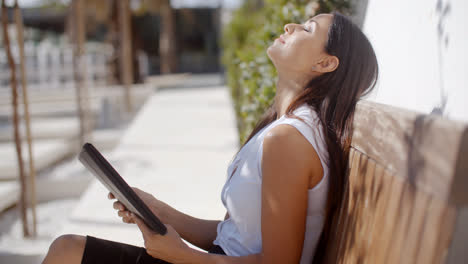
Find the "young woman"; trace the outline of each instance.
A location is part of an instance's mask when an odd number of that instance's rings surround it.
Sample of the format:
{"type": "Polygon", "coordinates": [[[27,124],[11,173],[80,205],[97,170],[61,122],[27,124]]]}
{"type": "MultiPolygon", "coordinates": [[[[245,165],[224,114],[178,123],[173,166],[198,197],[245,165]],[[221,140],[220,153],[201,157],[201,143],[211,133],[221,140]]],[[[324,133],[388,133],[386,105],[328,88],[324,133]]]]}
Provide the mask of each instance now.
{"type": "Polygon", "coordinates": [[[222,191],[222,201],[228,211],[224,221],[198,219],[184,214],[139,189],[135,190],[168,227],[168,233],[164,236],[156,235],[137,217],[131,213],[118,201],[113,204],[124,222],[137,224],[143,235],[145,247],[141,248],[91,237],[69,235],[61,236],[52,243],[44,263],[234,263],[322,263],[331,227],[331,221],[341,200],[344,187],[352,129],[352,120],[357,100],[374,88],[378,73],[376,57],[370,43],[362,32],[346,18],[338,13],[318,15],[302,24],[286,24],[282,35],[268,48],[267,53],[278,71],[277,92],[272,105],[261,120],[228,168],[228,179],[222,191]],[[181,238],[207,251],[208,253],[189,248],[181,238]]]}

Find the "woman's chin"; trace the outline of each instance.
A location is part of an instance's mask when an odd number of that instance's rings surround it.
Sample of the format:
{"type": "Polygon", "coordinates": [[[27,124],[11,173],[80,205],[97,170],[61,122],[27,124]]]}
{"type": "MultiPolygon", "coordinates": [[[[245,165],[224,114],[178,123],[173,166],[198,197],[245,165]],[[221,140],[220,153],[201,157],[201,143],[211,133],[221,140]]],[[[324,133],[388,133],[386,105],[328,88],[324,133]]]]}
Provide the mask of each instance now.
{"type": "Polygon", "coordinates": [[[276,48],[274,43],[268,47],[266,51],[267,54],[271,61],[272,59],[272,61],[275,59],[273,59],[275,55],[275,52],[276,48]]]}

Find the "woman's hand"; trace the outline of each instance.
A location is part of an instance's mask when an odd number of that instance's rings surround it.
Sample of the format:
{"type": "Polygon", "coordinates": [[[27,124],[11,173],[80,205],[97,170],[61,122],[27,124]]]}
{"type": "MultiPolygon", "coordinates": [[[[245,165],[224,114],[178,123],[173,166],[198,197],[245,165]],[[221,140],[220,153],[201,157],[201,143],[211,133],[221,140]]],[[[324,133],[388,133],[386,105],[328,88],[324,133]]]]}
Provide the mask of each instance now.
{"type": "Polygon", "coordinates": [[[130,221],[136,223],[142,234],[144,241],[144,246],[148,254],[155,258],[163,260],[172,263],[178,263],[187,259],[187,255],[190,248],[184,243],[179,235],[173,227],[169,225],[165,225],[167,229],[167,232],[164,236],[154,232],[142,221],[139,217],[132,213],[130,213],[130,221]]]}
{"type": "MultiPolygon", "coordinates": [[[[170,222],[170,219],[168,219],[169,212],[172,208],[163,202],[158,200],[152,195],[137,188],[133,187],[132,188],[135,192],[140,198],[158,218],[164,223],[170,222]]],[[[118,216],[121,217],[124,223],[135,223],[130,215],[131,213],[120,201],[116,201],[112,204],[114,209],[118,210],[118,216]]],[[[108,196],[109,199],[117,199],[112,193],[109,193],[108,196]]]]}

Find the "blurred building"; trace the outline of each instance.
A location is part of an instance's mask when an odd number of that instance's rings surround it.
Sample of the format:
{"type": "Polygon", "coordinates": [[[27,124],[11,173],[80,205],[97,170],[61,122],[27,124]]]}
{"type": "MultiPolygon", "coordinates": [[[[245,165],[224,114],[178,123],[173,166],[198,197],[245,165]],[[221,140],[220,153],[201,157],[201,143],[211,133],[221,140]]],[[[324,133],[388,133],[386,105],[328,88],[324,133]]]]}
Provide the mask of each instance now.
{"type": "MultiPolygon", "coordinates": [[[[194,73],[217,72],[220,70],[219,56],[219,47],[218,42],[220,29],[219,16],[220,12],[219,8],[181,8],[175,10],[176,32],[176,46],[178,62],[177,72],[190,72],[194,73]]],[[[134,38],[133,43],[136,49],[145,53],[148,57],[148,74],[160,74],[159,38],[161,21],[159,16],[153,14],[147,13],[139,16],[133,16],[132,22],[132,26],[134,38]]]]}
{"type": "MultiPolygon", "coordinates": [[[[176,72],[206,73],[208,72],[220,72],[219,49],[219,41],[221,26],[221,2],[217,1],[208,2],[180,1],[173,1],[172,8],[175,20],[175,42],[170,44],[175,47],[176,63],[176,72]]],[[[139,82],[147,75],[159,74],[161,72],[160,37],[162,20],[159,13],[140,9],[132,9],[131,25],[132,33],[132,53],[135,71],[134,76],[135,81],[139,82]]],[[[70,8],[60,8],[27,7],[22,9],[25,27],[31,29],[37,29],[33,35],[28,35],[38,43],[54,35],[67,35],[67,19],[69,19],[70,8]]],[[[87,41],[107,43],[112,44],[112,31],[110,25],[112,18],[116,20],[112,10],[102,11],[109,17],[101,18],[94,14],[101,11],[86,10],[87,14],[86,33],[87,41]]],[[[12,10],[9,10],[9,17],[12,18],[12,10]]],[[[117,69],[115,78],[119,78],[117,69]]],[[[89,8],[93,10],[94,6],[89,8]]]]}

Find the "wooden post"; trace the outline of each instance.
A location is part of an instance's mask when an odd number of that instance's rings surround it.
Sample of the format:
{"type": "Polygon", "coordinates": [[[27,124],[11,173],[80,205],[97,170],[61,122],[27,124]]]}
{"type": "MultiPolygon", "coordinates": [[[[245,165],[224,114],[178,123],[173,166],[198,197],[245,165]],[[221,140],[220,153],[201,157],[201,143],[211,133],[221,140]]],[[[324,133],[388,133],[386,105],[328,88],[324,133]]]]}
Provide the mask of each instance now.
{"type": "Polygon", "coordinates": [[[26,132],[28,147],[29,165],[29,186],[30,204],[32,212],[33,227],[32,234],[35,237],[37,233],[36,202],[36,188],[35,181],[36,173],[34,165],[34,161],[31,131],[29,109],[27,86],[25,65],[24,46],[23,27],[23,23],[21,11],[18,4],[18,0],[15,0],[14,6],[15,22],[16,27],[17,31],[17,39],[19,48],[20,62],[20,71],[22,91],[23,98],[24,112],[26,132]]]}
{"type": "Polygon", "coordinates": [[[175,19],[174,12],[170,5],[170,0],[163,0],[160,7],[161,23],[161,29],[159,45],[160,49],[159,52],[161,60],[161,73],[165,74],[170,73],[175,73],[177,65],[176,50],[175,43],[176,45],[175,36],[175,19]]]}
{"type": "Polygon", "coordinates": [[[81,147],[89,136],[90,125],[88,121],[89,116],[87,113],[88,107],[88,95],[85,83],[85,62],[83,56],[84,52],[85,32],[85,21],[83,17],[84,13],[83,6],[83,0],[73,0],[72,5],[72,14],[73,18],[71,19],[72,23],[73,41],[74,44],[73,53],[74,77],[76,89],[76,96],[79,120],[80,122],[80,139],[79,143],[81,147]]]}
{"type": "Polygon", "coordinates": [[[119,43],[120,38],[118,33],[119,21],[119,15],[118,17],[119,10],[118,3],[114,0],[109,0],[108,3],[110,6],[110,13],[107,20],[107,27],[108,29],[106,37],[106,41],[112,48],[112,52],[110,57],[106,61],[106,65],[108,73],[106,80],[107,83],[112,85],[121,82],[120,71],[120,47],[121,43],[119,43]]]}
{"type": "Polygon", "coordinates": [[[7,57],[10,68],[10,84],[12,88],[12,100],[13,116],[14,136],[16,148],[19,172],[20,188],[20,198],[19,202],[20,208],[20,212],[22,220],[23,228],[23,234],[26,238],[30,236],[28,225],[26,207],[26,194],[27,190],[26,186],[26,182],[23,164],[21,144],[18,121],[18,99],[16,78],[16,74],[15,63],[11,52],[9,36],[8,31],[8,18],[7,7],[4,0],[2,0],[1,4],[2,12],[2,17],[1,15],[3,30],[3,38],[7,57]]]}
{"type": "Polygon", "coordinates": [[[123,85],[125,90],[125,97],[126,107],[127,113],[131,113],[133,109],[132,104],[131,91],[130,91],[133,80],[133,67],[131,55],[131,27],[129,0],[118,0],[118,7],[119,17],[121,46],[120,47],[121,56],[120,65],[120,69],[122,80],[123,85]]]}

